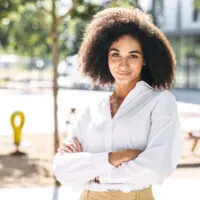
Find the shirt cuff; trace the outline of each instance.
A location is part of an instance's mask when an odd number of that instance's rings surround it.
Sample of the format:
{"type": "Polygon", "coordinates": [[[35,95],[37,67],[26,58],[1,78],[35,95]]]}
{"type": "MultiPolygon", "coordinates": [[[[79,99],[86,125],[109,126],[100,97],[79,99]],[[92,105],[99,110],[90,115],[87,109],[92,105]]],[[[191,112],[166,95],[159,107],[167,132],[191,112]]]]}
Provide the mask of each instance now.
{"type": "Polygon", "coordinates": [[[111,172],[106,173],[108,174],[104,174],[100,176],[99,175],[99,179],[100,183],[110,183],[111,181],[111,172]]]}
{"type": "Polygon", "coordinates": [[[99,182],[102,183],[108,183],[112,182],[111,179],[111,172],[113,168],[114,168],[116,167],[108,162],[108,164],[112,165],[112,168],[108,171],[99,176],[99,182]]]}
{"type": "Polygon", "coordinates": [[[95,162],[95,166],[97,170],[100,175],[103,173],[103,174],[111,171],[111,168],[112,170],[115,166],[109,163],[108,158],[108,153],[102,152],[104,153],[98,153],[98,156],[95,155],[93,158],[94,164],[95,162]]]}

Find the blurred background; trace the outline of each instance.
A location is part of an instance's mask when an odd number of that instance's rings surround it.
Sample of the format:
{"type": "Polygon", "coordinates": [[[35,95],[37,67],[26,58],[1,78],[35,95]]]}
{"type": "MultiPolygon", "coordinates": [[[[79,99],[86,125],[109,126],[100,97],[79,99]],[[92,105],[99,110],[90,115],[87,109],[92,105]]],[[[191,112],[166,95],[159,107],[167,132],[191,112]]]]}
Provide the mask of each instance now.
{"type": "Polygon", "coordinates": [[[67,134],[79,113],[87,106],[110,94],[113,86],[104,87],[100,85],[91,83],[90,79],[81,75],[77,67],[77,53],[82,39],[85,26],[96,12],[108,7],[137,7],[152,15],[154,23],[165,33],[174,49],[177,60],[177,67],[175,87],[171,90],[176,96],[180,120],[185,140],[183,154],[177,169],[162,185],[154,188],[156,200],[189,199],[200,200],[198,189],[200,184],[200,146],[199,142],[200,136],[200,0],[0,0],[0,199],[50,199],[54,200],[63,199],[78,199],[79,193],[71,191],[57,183],[54,178],[51,166],[51,161],[58,145],[67,134]]]}

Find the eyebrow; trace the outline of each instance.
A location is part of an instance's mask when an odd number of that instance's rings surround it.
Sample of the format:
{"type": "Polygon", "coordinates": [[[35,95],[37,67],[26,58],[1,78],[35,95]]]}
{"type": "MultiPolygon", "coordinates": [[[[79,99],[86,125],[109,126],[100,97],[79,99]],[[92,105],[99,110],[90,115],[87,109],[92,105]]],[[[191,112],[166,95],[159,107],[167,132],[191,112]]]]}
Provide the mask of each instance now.
{"type": "MultiPolygon", "coordinates": [[[[139,51],[137,50],[133,50],[128,53],[134,53],[141,54],[141,55],[143,54],[139,51]]],[[[121,52],[119,50],[115,48],[111,48],[110,51],[114,51],[121,52]]]]}

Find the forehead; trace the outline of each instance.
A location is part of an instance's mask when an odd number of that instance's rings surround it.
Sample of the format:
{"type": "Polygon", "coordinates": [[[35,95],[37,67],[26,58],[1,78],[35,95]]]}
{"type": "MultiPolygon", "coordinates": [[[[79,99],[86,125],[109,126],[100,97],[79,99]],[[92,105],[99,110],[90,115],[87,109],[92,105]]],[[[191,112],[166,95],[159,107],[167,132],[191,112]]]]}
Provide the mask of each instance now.
{"type": "Polygon", "coordinates": [[[111,47],[120,48],[129,48],[127,49],[132,48],[141,49],[141,45],[139,41],[135,38],[132,36],[128,35],[124,35],[120,37],[111,44],[110,49],[111,47]]]}

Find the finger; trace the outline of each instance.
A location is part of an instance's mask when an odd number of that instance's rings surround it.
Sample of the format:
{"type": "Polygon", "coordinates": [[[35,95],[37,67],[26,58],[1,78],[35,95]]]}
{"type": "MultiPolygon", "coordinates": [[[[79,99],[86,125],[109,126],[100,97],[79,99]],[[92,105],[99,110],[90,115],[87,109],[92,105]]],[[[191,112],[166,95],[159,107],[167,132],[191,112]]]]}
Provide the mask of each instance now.
{"type": "Polygon", "coordinates": [[[63,152],[72,153],[73,152],[70,148],[63,146],[61,146],[58,150],[59,152],[63,152]]]}
{"type": "Polygon", "coordinates": [[[57,151],[58,153],[63,154],[67,152],[62,149],[63,148],[58,148],[57,151]]]}
{"type": "Polygon", "coordinates": [[[57,148],[57,152],[60,152],[62,150],[61,146],[57,148]]]}
{"type": "Polygon", "coordinates": [[[72,149],[68,147],[62,146],[62,150],[64,150],[66,152],[73,153],[73,150],[72,149]]]}
{"type": "Polygon", "coordinates": [[[100,182],[99,177],[97,177],[94,179],[98,182],[100,182]]]}
{"type": "Polygon", "coordinates": [[[82,149],[82,146],[78,139],[75,137],[73,137],[73,139],[76,145],[78,151],[80,152],[84,151],[82,149]]]}
{"type": "Polygon", "coordinates": [[[77,152],[77,150],[73,144],[68,144],[63,142],[62,145],[72,150],[72,152],[77,152]]]}
{"type": "Polygon", "coordinates": [[[73,144],[65,144],[64,146],[72,150],[72,152],[75,152],[73,153],[77,152],[77,150],[73,144]]]}
{"type": "Polygon", "coordinates": [[[61,149],[68,152],[73,152],[73,149],[69,146],[61,144],[63,145],[60,146],[60,150],[61,149]]]}

